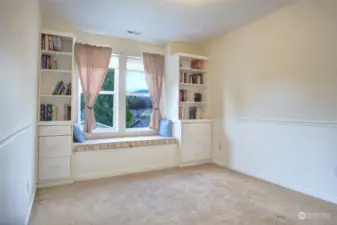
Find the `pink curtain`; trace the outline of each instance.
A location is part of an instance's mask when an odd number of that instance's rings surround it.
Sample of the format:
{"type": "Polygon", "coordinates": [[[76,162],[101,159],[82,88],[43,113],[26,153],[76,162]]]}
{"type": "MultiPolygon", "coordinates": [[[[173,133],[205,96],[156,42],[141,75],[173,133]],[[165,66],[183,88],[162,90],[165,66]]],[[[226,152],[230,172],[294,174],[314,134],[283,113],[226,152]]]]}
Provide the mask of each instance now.
{"type": "Polygon", "coordinates": [[[93,131],[96,127],[96,122],[93,108],[96,102],[97,97],[102,87],[108,68],[112,52],[112,48],[92,46],[85,44],[75,43],[75,57],[77,62],[79,74],[86,106],[85,115],[85,120],[84,124],[83,131],[89,133],[93,131]]]}
{"type": "Polygon", "coordinates": [[[148,86],[150,98],[152,103],[152,115],[150,123],[150,128],[151,128],[158,132],[160,119],[161,119],[160,107],[160,103],[162,91],[163,78],[164,74],[164,56],[155,54],[145,53],[143,54],[144,68],[146,75],[146,81],[148,86]]]}

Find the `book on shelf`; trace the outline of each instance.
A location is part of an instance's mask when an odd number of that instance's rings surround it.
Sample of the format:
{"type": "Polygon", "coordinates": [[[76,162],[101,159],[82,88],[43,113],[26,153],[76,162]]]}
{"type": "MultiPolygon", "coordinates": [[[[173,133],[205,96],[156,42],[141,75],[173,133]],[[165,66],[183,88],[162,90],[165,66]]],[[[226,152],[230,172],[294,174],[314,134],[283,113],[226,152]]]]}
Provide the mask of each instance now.
{"type": "Polygon", "coordinates": [[[65,104],[64,107],[64,120],[71,120],[71,105],[67,104],[65,104]]]}
{"type": "Polygon", "coordinates": [[[41,104],[40,107],[40,121],[46,121],[46,105],[45,104],[41,104]]]}
{"type": "Polygon", "coordinates": [[[72,92],[71,89],[71,83],[70,81],[67,85],[63,82],[65,81],[60,80],[62,81],[57,81],[56,85],[54,87],[52,93],[51,91],[51,95],[66,95],[70,96],[72,92]]]}
{"type": "Polygon", "coordinates": [[[57,60],[48,55],[43,54],[41,57],[41,68],[44,69],[51,69],[55,70],[58,69],[58,65],[57,60]]]}
{"type": "MultiPolygon", "coordinates": [[[[57,116],[59,112],[58,113],[58,108],[56,105],[48,104],[40,104],[40,121],[57,121],[57,116]]],[[[71,105],[69,104],[64,104],[64,109],[63,113],[64,115],[63,119],[67,121],[71,120],[71,105]]]]}
{"type": "Polygon", "coordinates": [[[195,102],[202,102],[202,94],[200,93],[195,93],[190,91],[184,90],[180,90],[179,93],[179,101],[182,102],[192,101],[195,102]]]}
{"type": "Polygon", "coordinates": [[[191,68],[194,69],[199,69],[203,70],[205,67],[204,61],[200,60],[191,60],[191,68]]]}
{"type": "Polygon", "coordinates": [[[203,117],[203,112],[204,110],[202,108],[198,107],[189,107],[189,112],[188,119],[202,119],[203,117]]]}
{"type": "Polygon", "coordinates": [[[72,84],[70,81],[67,86],[67,88],[65,94],[68,95],[72,95],[72,84]]]}
{"type": "Polygon", "coordinates": [[[53,106],[51,104],[47,104],[46,107],[46,116],[45,117],[46,121],[52,121],[53,106]]]}
{"type": "Polygon", "coordinates": [[[53,105],[52,108],[52,121],[56,121],[57,119],[57,115],[56,106],[53,105]]]}
{"type": "Polygon", "coordinates": [[[195,119],[197,120],[205,118],[204,117],[204,109],[200,107],[187,107],[189,108],[184,107],[180,106],[182,107],[179,107],[179,119],[183,120],[186,119],[191,119],[189,120],[195,119]]]}
{"type": "Polygon", "coordinates": [[[180,83],[191,84],[203,84],[203,75],[201,74],[189,74],[186,72],[182,72],[180,78],[180,83]]]}
{"type": "Polygon", "coordinates": [[[62,42],[61,37],[54,35],[42,34],[41,37],[41,50],[54,51],[61,51],[62,49],[62,42]]]}

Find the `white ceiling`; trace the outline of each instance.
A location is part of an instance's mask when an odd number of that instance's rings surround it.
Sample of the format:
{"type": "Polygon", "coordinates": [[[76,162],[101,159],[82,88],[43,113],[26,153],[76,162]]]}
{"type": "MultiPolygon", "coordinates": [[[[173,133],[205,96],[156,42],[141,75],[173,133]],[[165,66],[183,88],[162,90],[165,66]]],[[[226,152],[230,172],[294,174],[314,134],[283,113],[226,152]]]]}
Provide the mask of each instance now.
{"type": "Polygon", "coordinates": [[[250,21],[264,16],[280,8],[298,0],[41,0],[43,15],[53,19],[67,20],[81,30],[86,31],[142,41],[158,43],[165,43],[169,41],[183,41],[192,42],[199,41],[212,36],[221,34],[250,21]],[[127,30],[137,31],[143,33],[138,36],[127,34],[127,30]]]}

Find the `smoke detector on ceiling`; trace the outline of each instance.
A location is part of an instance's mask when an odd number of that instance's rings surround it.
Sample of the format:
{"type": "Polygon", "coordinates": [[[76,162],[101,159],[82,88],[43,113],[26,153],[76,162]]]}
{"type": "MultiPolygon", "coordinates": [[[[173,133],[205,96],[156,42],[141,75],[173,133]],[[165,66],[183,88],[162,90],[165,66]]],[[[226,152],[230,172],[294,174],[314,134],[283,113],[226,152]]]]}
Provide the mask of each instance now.
{"type": "Polygon", "coordinates": [[[136,35],[140,35],[143,33],[141,32],[128,30],[127,33],[129,34],[136,35]]]}

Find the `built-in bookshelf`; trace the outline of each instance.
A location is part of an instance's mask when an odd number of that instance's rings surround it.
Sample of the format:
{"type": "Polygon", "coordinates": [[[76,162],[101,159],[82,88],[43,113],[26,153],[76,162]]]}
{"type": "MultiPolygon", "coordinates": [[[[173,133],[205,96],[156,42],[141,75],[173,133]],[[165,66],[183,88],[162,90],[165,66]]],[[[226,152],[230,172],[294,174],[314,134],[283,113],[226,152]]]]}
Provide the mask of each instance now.
{"type": "Polygon", "coordinates": [[[170,107],[165,109],[165,116],[166,116],[174,120],[189,121],[187,120],[198,121],[203,121],[208,118],[208,107],[209,103],[208,99],[207,78],[207,58],[202,56],[194,55],[183,53],[177,53],[170,56],[166,62],[168,67],[167,72],[168,76],[165,77],[165,87],[167,95],[164,98],[165,105],[170,105],[170,107]]]}
{"type": "Polygon", "coordinates": [[[39,109],[38,120],[40,125],[71,124],[74,118],[72,109],[73,103],[73,98],[72,87],[74,83],[73,73],[74,57],[74,48],[75,38],[73,35],[50,31],[40,31],[40,51],[39,74],[39,109]]]}

